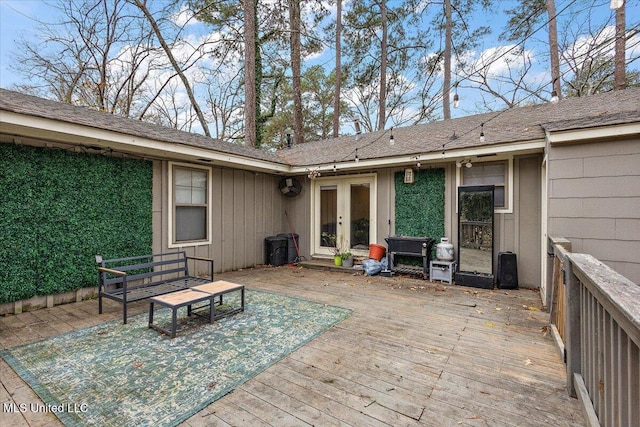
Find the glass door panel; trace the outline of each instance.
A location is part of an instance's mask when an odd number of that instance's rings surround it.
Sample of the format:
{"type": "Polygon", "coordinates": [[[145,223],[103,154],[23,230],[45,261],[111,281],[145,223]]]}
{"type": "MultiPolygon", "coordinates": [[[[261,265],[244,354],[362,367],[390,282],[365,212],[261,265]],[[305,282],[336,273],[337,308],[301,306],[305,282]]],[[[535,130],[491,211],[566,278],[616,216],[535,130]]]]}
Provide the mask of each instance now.
{"type": "Polygon", "coordinates": [[[337,226],[337,210],[338,196],[337,185],[325,185],[320,187],[320,213],[319,217],[320,221],[320,229],[318,246],[322,247],[333,248],[336,246],[337,226]]]}
{"type": "Polygon", "coordinates": [[[370,243],[375,241],[375,198],[376,176],[372,174],[337,178],[322,178],[315,180],[314,186],[312,228],[313,255],[332,255],[337,247],[343,252],[347,250],[358,256],[365,256],[368,252],[370,243]]]}
{"type": "Polygon", "coordinates": [[[368,250],[370,241],[370,234],[369,229],[371,208],[370,204],[371,194],[370,196],[371,187],[370,183],[350,184],[350,209],[349,213],[350,221],[350,231],[349,248],[357,250],[368,250]]]}

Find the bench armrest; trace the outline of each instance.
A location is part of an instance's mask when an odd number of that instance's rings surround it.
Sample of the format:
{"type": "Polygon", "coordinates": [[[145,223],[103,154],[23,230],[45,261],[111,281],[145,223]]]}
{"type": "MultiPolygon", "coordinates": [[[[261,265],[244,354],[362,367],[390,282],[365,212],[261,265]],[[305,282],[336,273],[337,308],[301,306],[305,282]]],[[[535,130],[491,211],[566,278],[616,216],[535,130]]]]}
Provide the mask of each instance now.
{"type": "Polygon", "coordinates": [[[113,269],[111,269],[103,267],[98,267],[98,271],[105,273],[109,273],[112,274],[119,276],[125,276],[128,274],[125,272],[113,269]]]}
{"type": "Polygon", "coordinates": [[[197,261],[204,261],[209,263],[209,275],[212,282],[214,279],[214,260],[209,258],[186,256],[186,260],[191,259],[197,261]]]}
{"type": "Polygon", "coordinates": [[[202,261],[213,262],[213,259],[208,258],[196,257],[188,256],[185,258],[190,259],[202,261]]]}

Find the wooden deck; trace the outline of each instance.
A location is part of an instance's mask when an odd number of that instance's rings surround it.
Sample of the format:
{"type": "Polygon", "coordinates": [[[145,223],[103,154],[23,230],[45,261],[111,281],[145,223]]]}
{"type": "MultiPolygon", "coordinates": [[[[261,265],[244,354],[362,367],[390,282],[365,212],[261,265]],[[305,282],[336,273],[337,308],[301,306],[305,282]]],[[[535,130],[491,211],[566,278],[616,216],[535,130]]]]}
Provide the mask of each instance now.
{"type": "MultiPolygon", "coordinates": [[[[442,284],[402,277],[382,278],[285,266],[220,274],[215,278],[243,284],[248,288],[273,291],[354,309],[353,315],[184,422],[182,426],[422,426],[572,426],[585,425],[578,401],[567,396],[563,362],[550,336],[544,334],[549,314],[540,311],[539,293],[529,290],[493,291],[442,284]]],[[[42,310],[0,317],[0,347],[5,348],[121,317],[121,307],[107,300],[104,314],[98,317],[97,300],[90,300],[42,310]]],[[[0,359],[0,403],[42,403],[33,391],[0,359]]],[[[14,426],[47,426],[60,424],[52,413],[0,413],[0,424],[14,426]]],[[[148,303],[136,303],[131,310],[131,314],[148,310],[148,303]]]]}

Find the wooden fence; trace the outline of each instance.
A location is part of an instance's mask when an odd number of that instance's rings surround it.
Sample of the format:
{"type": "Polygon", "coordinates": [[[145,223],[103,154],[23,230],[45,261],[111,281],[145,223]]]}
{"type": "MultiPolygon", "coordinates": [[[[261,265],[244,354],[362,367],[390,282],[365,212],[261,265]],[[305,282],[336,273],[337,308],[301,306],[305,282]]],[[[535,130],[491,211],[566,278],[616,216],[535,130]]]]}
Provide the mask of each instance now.
{"type": "Polygon", "coordinates": [[[580,399],[589,425],[608,427],[619,426],[640,427],[640,285],[633,283],[590,255],[570,252],[570,245],[566,239],[550,238],[550,246],[553,251],[553,268],[550,297],[550,318],[553,329],[564,350],[567,372],[567,386],[569,394],[580,399]]]}

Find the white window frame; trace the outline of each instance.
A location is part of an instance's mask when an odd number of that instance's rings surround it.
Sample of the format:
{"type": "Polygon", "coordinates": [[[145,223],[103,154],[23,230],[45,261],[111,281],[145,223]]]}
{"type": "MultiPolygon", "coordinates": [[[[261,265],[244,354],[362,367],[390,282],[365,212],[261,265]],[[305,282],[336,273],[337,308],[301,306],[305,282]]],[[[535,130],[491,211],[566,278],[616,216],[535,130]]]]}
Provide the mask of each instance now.
{"type": "MultiPolygon", "coordinates": [[[[493,157],[489,160],[483,161],[479,160],[475,160],[471,163],[474,165],[484,163],[491,163],[506,162],[505,181],[505,207],[494,208],[494,213],[513,213],[513,177],[514,173],[513,168],[513,156],[508,157],[493,157]]],[[[456,189],[463,185],[462,175],[464,166],[461,168],[456,168],[456,189]]],[[[457,195],[456,198],[456,212],[458,211],[457,202],[457,195]]]]}
{"type": "Polygon", "coordinates": [[[193,246],[211,245],[212,241],[212,171],[210,167],[176,162],[168,162],[168,234],[169,248],[179,248],[193,246]],[[205,171],[207,174],[207,202],[206,225],[207,235],[205,239],[185,241],[175,241],[175,227],[174,222],[175,214],[174,191],[175,187],[174,178],[174,170],[176,167],[184,169],[191,169],[205,171]]]}

